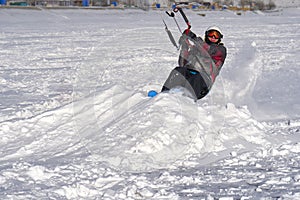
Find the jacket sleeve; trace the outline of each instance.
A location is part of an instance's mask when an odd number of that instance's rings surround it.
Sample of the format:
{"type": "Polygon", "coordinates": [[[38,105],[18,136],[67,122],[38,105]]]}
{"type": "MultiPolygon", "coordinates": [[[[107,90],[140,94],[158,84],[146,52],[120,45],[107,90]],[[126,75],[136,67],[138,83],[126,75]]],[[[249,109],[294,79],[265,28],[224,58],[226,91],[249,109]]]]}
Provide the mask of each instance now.
{"type": "Polygon", "coordinates": [[[222,45],[218,46],[218,47],[216,52],[214,56],[213,54],[213,59],[219,71],[220,71],[220,70],[223,65],[227,55],[227,51],[225,47],[222,45]]]}
{"type": "Polygon", "coordinates": [[[222,45],[217,45],[219,46],[214,46],[214,48],[210,48],[211,57],[214,62],[214,64],[216,65],[212,66],[210,74],[211,74],[212,81],[214,82],[216,77],[218,76],[226,58],[227,54],[226,48],[222,45]]]}

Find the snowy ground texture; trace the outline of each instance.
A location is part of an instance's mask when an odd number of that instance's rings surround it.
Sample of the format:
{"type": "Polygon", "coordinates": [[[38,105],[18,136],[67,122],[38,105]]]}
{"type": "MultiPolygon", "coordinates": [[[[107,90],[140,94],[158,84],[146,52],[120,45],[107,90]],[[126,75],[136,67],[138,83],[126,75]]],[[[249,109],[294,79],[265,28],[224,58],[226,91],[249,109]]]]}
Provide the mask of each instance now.
{"type": "MultiPolygon", "coordinates": [[[[0,85],[0,199],[202,199],[300,199],[300,79],[299,62],[300,13],[297,7],[267,14],[250,12],[239,15],[229,11],[196,13],[189,10],[185,11],[192,23],[192,30],[201,35],[209,25],[218,25],[223,29],[225,46],[228,50],[228,56],[222,71],[210,94],[198,103],[179,93],[161,94],[151,99],[145,96],[150,89],[159,90],[171,69],[176,66],[178,53],[169,41],[161,20],[162,15],[177,39],[179,34],[173,19],[166,17],[163,11],[117,10],[28,10],[0,9],[0,16],[0,85]]],[[[180,16],[176,16],[181,28],[185,26],[180,16]]]]}

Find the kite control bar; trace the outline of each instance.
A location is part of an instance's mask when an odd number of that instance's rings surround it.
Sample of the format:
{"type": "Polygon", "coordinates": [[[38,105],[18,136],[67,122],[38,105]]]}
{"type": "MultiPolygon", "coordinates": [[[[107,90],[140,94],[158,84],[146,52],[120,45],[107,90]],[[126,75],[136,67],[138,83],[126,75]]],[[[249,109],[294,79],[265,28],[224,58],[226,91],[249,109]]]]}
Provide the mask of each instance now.
{"type": "MultiPolygon", "coordinates": [[[[179,11],[188,27],[188,29],[191,29],[191,25],[188,19],[183,11],[181,7],[176,7],[172,10],[174,11],[166,11],[167,15],[174,18],[175,16],[174,12],[177,13],[179,11]]],[[[176,23],[179,29],[179,27],[177,21],[176,22],[176,23]]]]}

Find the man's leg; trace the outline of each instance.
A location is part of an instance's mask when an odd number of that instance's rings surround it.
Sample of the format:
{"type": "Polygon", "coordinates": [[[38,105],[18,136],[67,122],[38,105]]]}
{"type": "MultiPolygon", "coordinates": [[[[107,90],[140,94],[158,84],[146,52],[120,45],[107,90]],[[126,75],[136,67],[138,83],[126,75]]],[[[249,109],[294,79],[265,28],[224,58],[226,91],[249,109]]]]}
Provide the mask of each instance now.
{"type": "Polygon", "coordinates": [[[180,86],[185,87],[187,80],[186,76],[188,72],[187,73],[187,68],[183,67],[177,67],[173,69],[170,74],[163,86],[161,91],[167,91],[171,89],[172,88],[180,86]]]}
{"type": "Polygon", "coordinates": [[[209,90],[203,78],[199,72],[196,73],[195,74],[193,70],[190,77],[189,75],[188,81],[189,85],[187,88],[193,93],[191,94],[197,98],[195,99],[200,99],[207,95],[209,91],[209,90]]]}

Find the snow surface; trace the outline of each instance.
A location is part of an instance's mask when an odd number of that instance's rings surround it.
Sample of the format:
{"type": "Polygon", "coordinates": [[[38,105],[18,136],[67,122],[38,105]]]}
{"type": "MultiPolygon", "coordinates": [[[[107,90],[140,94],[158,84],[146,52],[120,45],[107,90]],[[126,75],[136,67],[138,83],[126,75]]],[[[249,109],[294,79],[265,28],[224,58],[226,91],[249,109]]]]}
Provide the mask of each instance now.
{"type": "MultiPolygon", "coordinates": [[[[209,95],[197,103],[181,94],[161,94],[151,99],[145,96],[150,89],[159,90],[172,68],[176,67],[178,53],[169,41],[161,20],[162,15],[177,39],[180,35],[173,20],[165,15],[163,11],[118,10],[34,10],[0,9],[0,58],[1,62],[0,77],[1,90],[0,103],[0,199],[221,199],[300,199],[300,115],[299,52],[300,20],[299,7],[271,13],[243,13],[239,15],[229,11],[217,12],[201,12],[205,17],[191,11],[186,11],[195,33],[202,34],[209,25],[219,25],[224,32],[224,43],[228,50],[228,56],[222,71],[209,95]]],[[[180,16],[175,16],[182,28],[186,27],[180,16]]]]}

